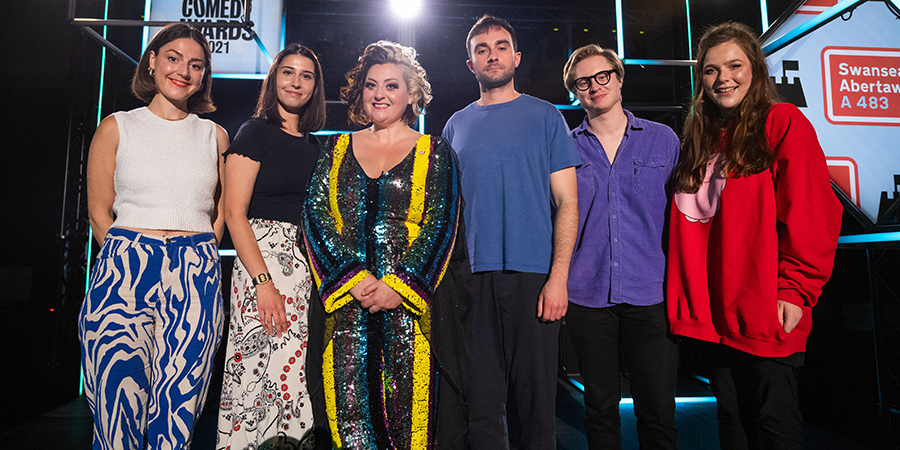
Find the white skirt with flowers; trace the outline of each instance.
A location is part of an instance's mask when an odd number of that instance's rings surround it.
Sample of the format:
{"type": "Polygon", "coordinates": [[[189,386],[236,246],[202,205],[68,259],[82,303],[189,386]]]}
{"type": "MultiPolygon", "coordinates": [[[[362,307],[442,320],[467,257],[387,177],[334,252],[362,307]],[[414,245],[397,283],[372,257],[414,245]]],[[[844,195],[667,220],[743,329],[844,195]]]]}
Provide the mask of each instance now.
{"type": "Polygon", "coordinates": [[[267,335],[260,322],[256,307],[256,291],[252,284],[252,277],[237,257],[233,268],[230,314],[223,384],[219,408],[217,449],[298,449],[305,434],[313,428],[313,414],[306,384],[305,364],[308,336],[308,311],[310,295],[313,285],[307,261],[298,245],[298,226],[285,222],[251,219],[250,223],[275,286],[284,298],[289,329],[281,338],[267,335]]]}

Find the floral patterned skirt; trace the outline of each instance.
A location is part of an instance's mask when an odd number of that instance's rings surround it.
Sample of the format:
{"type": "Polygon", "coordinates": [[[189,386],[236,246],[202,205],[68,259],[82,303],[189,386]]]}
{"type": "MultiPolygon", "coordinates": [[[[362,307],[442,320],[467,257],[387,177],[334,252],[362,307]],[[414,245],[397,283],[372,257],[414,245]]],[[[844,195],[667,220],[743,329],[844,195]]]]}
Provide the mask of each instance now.
{"type": "Polygon", "coordinates": [[[306,382],[305,364],[308,338],[308,311],[310,295],[313,285],[307,261],[298,244],[298,226],[285,222],[251,219],[251,225],[272,280],[284,299],[289,329],[281,338],[267,335],[260,322],[256,307],[256,293],[251,276],[237,257],[233,270],[229,326],[223,384],[219,408],[217,449],[298,449],[305,434],[313,428],[313,415],[306,382]]]}

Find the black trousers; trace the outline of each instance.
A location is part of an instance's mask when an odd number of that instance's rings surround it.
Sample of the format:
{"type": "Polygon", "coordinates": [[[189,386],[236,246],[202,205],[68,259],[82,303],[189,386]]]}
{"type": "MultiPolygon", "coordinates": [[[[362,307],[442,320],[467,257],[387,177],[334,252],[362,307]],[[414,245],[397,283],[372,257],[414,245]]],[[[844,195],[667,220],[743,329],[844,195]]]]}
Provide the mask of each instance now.
{"type": "Polygon", "coordinates": [[[473,274],[473,328],[470,397],[469,448],[476,450],[499,450],[509,448],[506,405],[508,388],[513,392],[520,422],[519,449],[555,450],[555,410],[558,358],[558,337],[561,322],[545,323],[537,318],[537,299],[548,275],[507,271],[492,271],[473,274]]]}
{"type": "Polygon", "coordinates": [[[677,345],[669,336],[664,304],[641,306],[623,304],[602,308],[587,308],[570,302],[566,318],[566,327],[575,346],[585,387],[584,399],[586,410],[584,424],[590,449],[621,449],[619,402],[621,398],[620,383],[620,355],[625,359],[634,403],[640,449],[677,449],[677,432],[674,421],[678,350],[677,345]]]}
{"type": "Polygon", "coordinates": [[[711,387],[717,399],[717,412],[719,427],[719,439],[721,448],[730,450],[759,449],[803,449],[802,419],[798,401],[797,376],[802,354],[797,354],[784,358],[769,358],[756,356],[719,344],[700,342],[701,357],[709,373],[711,387]]]}

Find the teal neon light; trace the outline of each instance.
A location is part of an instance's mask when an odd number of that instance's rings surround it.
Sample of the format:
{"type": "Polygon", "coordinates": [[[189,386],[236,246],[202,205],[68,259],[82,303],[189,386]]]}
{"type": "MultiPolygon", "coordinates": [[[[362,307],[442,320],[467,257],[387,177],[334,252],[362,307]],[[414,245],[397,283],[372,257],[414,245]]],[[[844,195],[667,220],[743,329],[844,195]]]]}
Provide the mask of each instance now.
{"type": "Polygon", "coordinates": [[[844,0],[831,7],[772,42],[762,48],[763,52],[767,55],[771,54],[807,34],[817,27],[839,15],[848,9],[864,2],[868,0],[844,0]]]}
{"type": "Polygon", "coordinates": [[[616,34],[618,55],[621,59],[625,59],[624,50],[624,38],[623,23],[622,4],[622,0],[616,0],[615,4],[616,6],[616,34]]]}
{"type": "MultiPolygon", "coordinates": [[[[685,0],[687,33],[688,51],[689,60],[693,60],[694,59],[692,51],[693,50],[692,43],[692,31],[691,27],[690,4],[690,0],[685,0]]],[[[693,65],[690,70],[690,75],[691,93],[693,96],[694,88],[694,70],[693,65]]]]}
{"type": "Polygon", "coordinates": [[[761,21],[762,27],[762,31],[765,32],[769,28],[768,15],[767,4],[767,0],[760,0],[761,21]]]}
{"type": "MultiPolygon", "coordinates": [[[[676,397],[675,400],[676,404],[687,403],[715,403],[716,401],[715,397],[676,397]]],[[[584,388],[583,384],[574,379],[570,378],[567,380],[580,391],[584,393],[584,388]]],[[[633,398],[622,398],[619,403],[621,405],[633,405],[633,398]]]]}
{"type": "Polygon", "coordinates": [[[695,61],[689,60],[671,60],[649,59],[632,59],[623,59],[622,61],[624,65],[648,65],[671,66],[684,66],[693,67],[695,61]]]}
{"type": "Polygon", "coordinates": [[[351,133],[354,131],[338,130],[321,130],[317,131],[310,133],[317,136],[324,136],[338,134],[342,134],[351,133]]]}
{"type": "MultiPolygon", "coordinates": [[[[142,27],[143,30],[142,35],[142,49],[146,48],[147,44],[149,41],[149,27],[144,26],[146,27],[142,27]]],[[[146,21],[150,21],[151,0],[146,0],[143,19],[146,21]]]]}
{"type": "Polygon", "coordinates": [[[281,28],[280,41],[279,46],[280,44],[280,50],[283,50],[285,48],[286,20],[286,9],[283,8],[281,28]]]}
{"type": "Polygon", "coordinates": [[[214,73],[210,76],[215,79],[236,79],[259,80],[264,80],[268,73],[256,74],[250,74],[228,73],[214,73]]]}
{"type": "MultiPolygon", "coordinates": [[[[96,128],[98,127],[102,118],[102,111],[103,97],[105,74],[106,48],[104,45],[101,49],[101,67],[97,108],[96,128]]],[[[86,256],[85,295],[89,285],[89,281],[91,270],[91,260],[93,239],[92,238],[92,229],[89,224],[88,231],[88,238],[86,256]]],[[[79,383],[78,396],[83,395],[84,379],[83,370],[83,366],[80,366],[79,375],[79,383]]],[[[104,8],[104,20],[108,20],[109,0],[106,0],[104,8]]],[[[102,38],[107,39],[107,26],[103,26],[102,33],[102,38]]]]}
{"type": "Polygon", "coordinates": [[[838,240],[838,244],[852,244],[873,243],[877,243],[900,242],[900,231],[895,232],[890,232],[874,233],[858,235],[850,235],[840,236],[838,240]]]}

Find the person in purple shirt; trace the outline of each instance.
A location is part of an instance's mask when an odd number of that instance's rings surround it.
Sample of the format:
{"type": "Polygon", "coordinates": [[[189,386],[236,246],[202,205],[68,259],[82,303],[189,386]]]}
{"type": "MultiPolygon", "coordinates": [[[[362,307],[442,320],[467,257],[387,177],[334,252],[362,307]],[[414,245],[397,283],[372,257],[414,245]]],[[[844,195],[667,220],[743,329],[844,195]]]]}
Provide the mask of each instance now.
{"type": "Polygon", "coordinates": [[[622,107],[623,63],[613,51],[588,44],[573,52],[563,71],[564,85],[579,101],[588,116],[571,133],[583,163],[576,171],[579,208],[579,230],[568,278],[569,305],[565,324],[575,346],[584,383],[586,413],[584,424],[590,449],[621,449],[620,420],[618,406],[620,399],[620,354],[630,382],[641,448],[677,448],[677,431],[674,424],[677,346],[667,332],[663,285],[665,261],[662,244],[667,198],[666,185],[679,153],[679,139],[668,126],[638,118],[622,107]]]}

